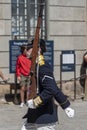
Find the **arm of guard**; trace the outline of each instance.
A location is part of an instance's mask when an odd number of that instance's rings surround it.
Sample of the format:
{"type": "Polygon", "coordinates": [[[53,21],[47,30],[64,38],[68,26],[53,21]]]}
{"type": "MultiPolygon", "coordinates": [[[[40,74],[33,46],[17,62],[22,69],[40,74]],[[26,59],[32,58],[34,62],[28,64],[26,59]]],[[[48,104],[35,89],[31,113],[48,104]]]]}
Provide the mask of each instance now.
{"type": "Polygon", "coordinates": [[[64,109],[70,106],[70,102],[69,101],[65,95],[63,93],[58,87],[56,84],[55,80],[54,79],[52,80],[48,78],[47,77],[45,81],[44,79],[43,86],[43,91],[39,94],[41,98],[42,99],[44,104],[50,99],[51,99],[53,96],[60,105],[63,109],[64,109]]]}
{"type": "Polygon", "coordinates": [[[40,77],[40,86],[41,84],[40,88],[41,87],[43,91],[41,91],[41,93],[39,95],[43,102],[43,104],[44,104],[50,100],[50,99],[54,97],[59,104],[60,104],[63,109],[67,108],[70,104],[70,103],[67,99],[67,98],[58,87],[55,81],[52,70],[51,70],[50,66],[45,64],[45,65],[40,66],[40,71],[39,71],[41,76],[40,77]]]}

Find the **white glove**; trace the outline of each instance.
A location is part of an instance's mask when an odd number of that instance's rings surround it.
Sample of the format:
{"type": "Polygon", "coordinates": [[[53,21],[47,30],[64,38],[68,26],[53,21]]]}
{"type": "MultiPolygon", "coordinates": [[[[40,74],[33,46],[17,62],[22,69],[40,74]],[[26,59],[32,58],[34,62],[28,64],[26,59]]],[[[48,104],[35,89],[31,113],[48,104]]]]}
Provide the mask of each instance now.
{"type": "Polygon", "coordinates": [[[23,125],[21,129],[22,130],[27,130],[24,125],[23,125]]]}
{"type": "Polygon", "coordinates": [[[34,104],[33,99],[31,99],[27,101],[28,107],[34,109],[36,109],[36,106],[34,104]]]}
{"type": "Polygon", "coordinates": [[[69,118],[73,118],[74,116],[74,109],[73,109],[69,107],[65,109],[65,112],[69,118]]]}

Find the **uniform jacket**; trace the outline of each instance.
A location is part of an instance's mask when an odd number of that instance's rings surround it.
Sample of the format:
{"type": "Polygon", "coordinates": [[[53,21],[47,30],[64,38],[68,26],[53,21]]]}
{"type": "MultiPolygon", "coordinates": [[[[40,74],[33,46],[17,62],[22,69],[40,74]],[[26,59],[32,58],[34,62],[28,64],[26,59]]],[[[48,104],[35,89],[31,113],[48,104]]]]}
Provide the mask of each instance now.
{"type": "Polygon", "coordinates": [[[38,78],[39,82],[39,94],[38,94],[40,97],[43,103],[38,107],[35,109],[30,109],[29,107],[27,114],[22,118],[27,118],[27,122],[32,123],[44,124],[49,123],[53,123],[58,121],[57,112],[57,107],[54,103],[53,97],[56,101],[60,104],[63,109],[67,108],[70,104],[70,103],[67,99],[65,95],[61,92],[59,88],[58,88],[54,78],[51,66],[45,61],[44,64],[39,66],[39,74],[38,78]]]}

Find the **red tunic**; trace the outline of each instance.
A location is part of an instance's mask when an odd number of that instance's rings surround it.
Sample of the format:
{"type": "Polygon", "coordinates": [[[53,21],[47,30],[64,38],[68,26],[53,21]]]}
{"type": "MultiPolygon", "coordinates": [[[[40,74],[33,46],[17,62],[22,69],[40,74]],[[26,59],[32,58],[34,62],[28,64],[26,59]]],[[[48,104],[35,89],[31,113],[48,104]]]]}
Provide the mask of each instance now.
{"type": "Polygon", "coordinates": [[[31,64],[31,60],[30,60],[25,56],[27,55],[21,54],[22,55],[18,56],[16,66],[16,75],[17,77],[21,75],[28,76],[30,73],[31,64]]]}

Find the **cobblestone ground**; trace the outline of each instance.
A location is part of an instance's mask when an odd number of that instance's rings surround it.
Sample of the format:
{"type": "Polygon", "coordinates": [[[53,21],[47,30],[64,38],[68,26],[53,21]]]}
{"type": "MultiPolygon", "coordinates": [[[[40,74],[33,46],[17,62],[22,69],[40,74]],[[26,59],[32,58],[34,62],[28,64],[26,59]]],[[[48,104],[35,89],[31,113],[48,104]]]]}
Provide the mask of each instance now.
{"type": "MultiPolygon", "coordinates": [[[[71,102],[72,109],[73,107],[75,110],[75,117],[71,119],[67,117],[64,111],[59,107],[58,109],[59,111],[58,110],[59,120],[59,124],[57,124],[56,129],[57,130],[87,130],[87,101],[77,100],[73,101],[75,102],[71,102]]],[[[22,125],[25,120],[22,119],[22,116],[26,113],[27,109],[27,107],[26,106],[22,108],[19,107],[19,105],[9,104],[0,104],[0,130],[20,130],[22,125]]]]}
{"type": "Polygon", "coordinates": [[[23,123],[23,121],[22,117],[27,110],[27,107],[21,108],[17,105],[11,104],[0,104],[0,130],[20,130],[23,123]]]}

